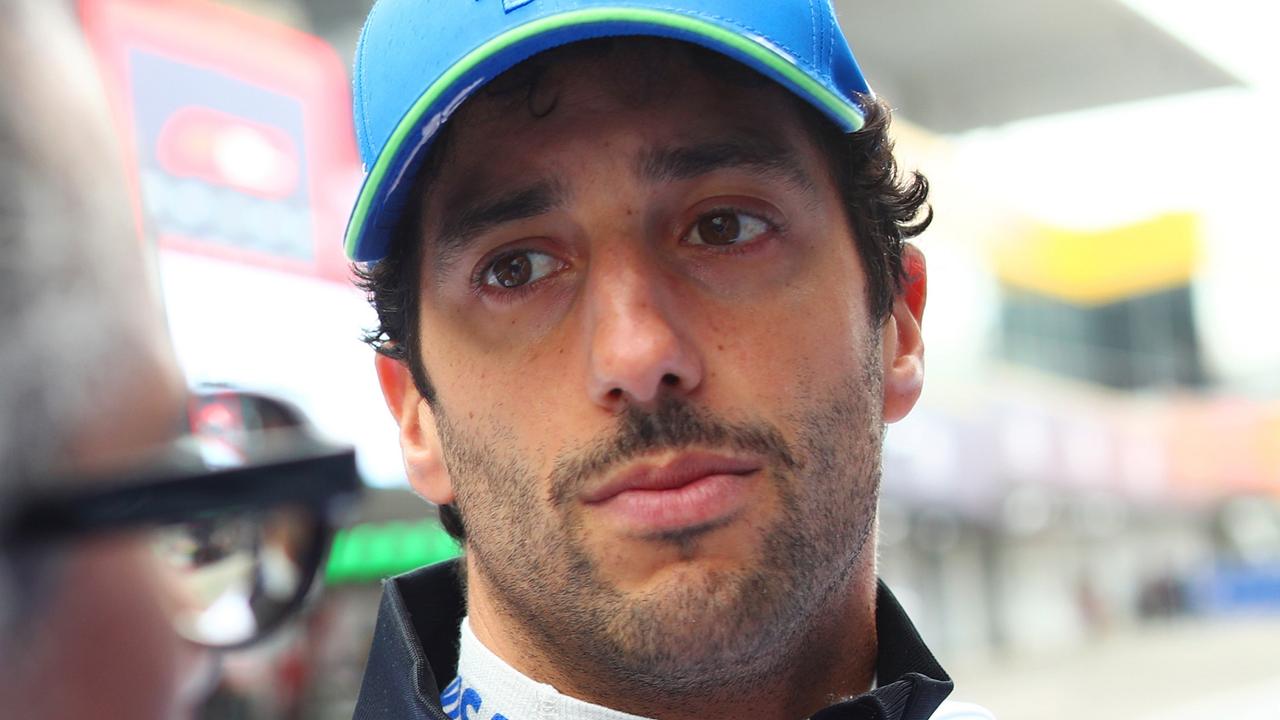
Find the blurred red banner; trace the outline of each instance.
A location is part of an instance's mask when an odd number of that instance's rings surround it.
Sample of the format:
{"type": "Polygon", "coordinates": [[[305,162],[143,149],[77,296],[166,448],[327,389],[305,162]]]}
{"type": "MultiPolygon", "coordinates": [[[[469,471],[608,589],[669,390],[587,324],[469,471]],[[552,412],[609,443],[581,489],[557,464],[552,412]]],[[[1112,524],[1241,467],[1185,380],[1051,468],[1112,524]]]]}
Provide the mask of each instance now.
{"type": "Polygon", "coordinates": [[[98,60],[127,156],[136,216],[144,238],[163,248],[339,282],[348,283],[348,267],[341,250],[342,231],[361,175],[350,117],[349,87],[345,67],[330,46],[321,39],[262,18],[200,0],[81,0],[79,10],[85,33],[98,60]]]}

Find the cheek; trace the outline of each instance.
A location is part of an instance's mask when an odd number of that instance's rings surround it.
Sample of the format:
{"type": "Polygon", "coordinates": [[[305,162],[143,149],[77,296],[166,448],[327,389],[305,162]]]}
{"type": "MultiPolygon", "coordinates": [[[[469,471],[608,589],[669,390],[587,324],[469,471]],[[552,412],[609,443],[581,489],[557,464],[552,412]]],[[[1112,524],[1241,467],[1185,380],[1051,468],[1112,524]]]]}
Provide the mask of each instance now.
{"type": "Polygon", "coordinates": [[[438,384],[441,406],[474,441],[489,445],[493,451],[519,452],[526,456],[534,442],[527,440],[553,436],[557,427],[565,422],[569,401],[583,395],[572,382],[575,378],[562,361],[546,361],[531,351],[502,357],[494,355],[478,355],[438,384]]]}
{"type": "Polygon", "coordinates": [[[559,344],[551,328],[538,325],[513,312],[504,317],[493,317],[480,312],[462,311],[436,314],[424,303],[420,325],[420,346],[423,365],[448,409],[460,405],[497,409],[502,406],[516,403],[520,397],[538,388],[531,378],[547,376],[530,372],[547,364],[556,365],[559,344]]]}
{"type": "Polygon", "coordinates": [[[842,293],[823,291],[821,284],[791,285],[769,296],[716,315],[705,322],[709,336],[715,340],[705,345],[715,360],[708,363],[709,388],[736,387],[735,395],[746,392],[767,404],[781,407],[802,398],[811,396],[832,382],[846,378],[861,367],[869,345],[873,340],[864,305],[852,290],[842,293]]]}
{"type": "Polygon", "coordinates": [[[491,438],[499,427],[515,442],[507,447],[526,450],[535,443],[524,440],[561,436],[568,430],[566,423],[587,397],[582,357],[572,349],[574,340],[566,336],[572,323],[565,323],[560,327],[533,335],[526,341],[500,343],[460,331],[436,335],[442,339],[432,347],[424,347],[424,364],[438,392],[442,408],[452,416],[459,427],[473,427],[477,439],[491,438]]]}
{"type": "Polygon", "coordinates": [[[67,717],[99,717],[103,708],[111,708],[117,717],[167,718],[175,702],[185,647],[178,639],[159,603],[160,589],[146,550],[128,542],[102,542],[77,553],[68,566],[57,599],[48,608],[49,625],[45,638],[56,646],[56,674],[61,678],[72,678],[74,683],[58,682],[63,702],[79,711],[67,717]]]}

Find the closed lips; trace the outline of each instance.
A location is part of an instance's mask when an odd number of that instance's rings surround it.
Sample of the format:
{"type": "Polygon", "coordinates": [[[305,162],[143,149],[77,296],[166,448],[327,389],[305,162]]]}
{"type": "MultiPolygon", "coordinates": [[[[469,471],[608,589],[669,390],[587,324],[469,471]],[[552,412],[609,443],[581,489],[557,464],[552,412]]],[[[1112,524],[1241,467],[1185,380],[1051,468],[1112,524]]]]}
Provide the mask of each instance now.
{"type": "Polygon", "coordinates": [[[581,498],[584,503],[591,504],[603,503],[627,491],[658,491],[678,489],[703,478],[715,475],[746,475],[761,469],[758,462],[709,453],[687,453],[663,465],[642,465],[631,468],[615,476],[603,484],[584,493],[581,498]]]}

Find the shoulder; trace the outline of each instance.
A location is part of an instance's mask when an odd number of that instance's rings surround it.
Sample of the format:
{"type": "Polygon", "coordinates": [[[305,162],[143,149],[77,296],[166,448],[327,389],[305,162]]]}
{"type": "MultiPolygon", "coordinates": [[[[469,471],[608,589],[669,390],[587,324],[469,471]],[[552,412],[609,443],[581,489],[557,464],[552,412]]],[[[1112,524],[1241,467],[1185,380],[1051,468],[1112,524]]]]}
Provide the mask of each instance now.
{"type": "Polygon", "coordinates": [[[930,716],[930,720],[996,720],[995,715],[988,710],[976,704],[954,701],[946,701],[930,716]]]}

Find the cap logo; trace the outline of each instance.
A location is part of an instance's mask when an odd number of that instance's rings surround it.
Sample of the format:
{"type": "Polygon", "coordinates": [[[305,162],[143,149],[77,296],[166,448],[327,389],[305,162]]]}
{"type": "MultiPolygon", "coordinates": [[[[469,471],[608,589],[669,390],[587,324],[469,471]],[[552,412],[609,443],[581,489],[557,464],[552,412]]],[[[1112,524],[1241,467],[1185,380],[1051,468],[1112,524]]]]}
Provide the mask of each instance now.
{"type": "Polygon", "coordinates": [[[508,13],[532,2],[534,0],[503,0],[504,11],[508,13]]]}

